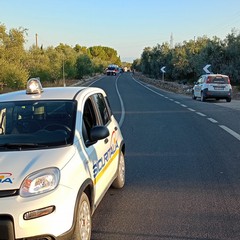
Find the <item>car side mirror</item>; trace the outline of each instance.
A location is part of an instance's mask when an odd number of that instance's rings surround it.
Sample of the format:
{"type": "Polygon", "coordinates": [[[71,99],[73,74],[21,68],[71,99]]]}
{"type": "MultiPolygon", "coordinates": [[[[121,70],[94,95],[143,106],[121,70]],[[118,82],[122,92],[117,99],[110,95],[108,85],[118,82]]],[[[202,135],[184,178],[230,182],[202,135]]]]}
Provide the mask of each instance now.
{"type": "Polygon", "coordinates": [[[94,126],[90,131],[89,138],[91,138],[87,141],[86,145],[89,146],[96,143],[99,140],[101,140],[108,137],[110,134],[108,128],[104,126],[94,126]]]}
{"type": "Polygon", "coordinates": [[[97,141],[105,138],[109,136],[110,135],[109,132],[108,128],[104,126],[94,126],[90,131],[90,140],[93,141],[97,141]]]}

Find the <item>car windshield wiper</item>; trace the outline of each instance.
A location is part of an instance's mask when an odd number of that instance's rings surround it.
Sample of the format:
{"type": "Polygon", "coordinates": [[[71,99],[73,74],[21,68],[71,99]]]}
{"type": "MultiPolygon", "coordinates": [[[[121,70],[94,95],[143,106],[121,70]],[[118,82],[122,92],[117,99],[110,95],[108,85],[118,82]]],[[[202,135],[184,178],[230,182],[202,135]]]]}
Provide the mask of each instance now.
{"type": "Polygon", "coordinates": [[[47,145],[44,145],[36,143],[7,143],[3,144],[0,144],[0,148],[11,149],[15,149],[22,150],[23,148],[27,149],[30,148],[43,147],[47,147],[47,145]]]}

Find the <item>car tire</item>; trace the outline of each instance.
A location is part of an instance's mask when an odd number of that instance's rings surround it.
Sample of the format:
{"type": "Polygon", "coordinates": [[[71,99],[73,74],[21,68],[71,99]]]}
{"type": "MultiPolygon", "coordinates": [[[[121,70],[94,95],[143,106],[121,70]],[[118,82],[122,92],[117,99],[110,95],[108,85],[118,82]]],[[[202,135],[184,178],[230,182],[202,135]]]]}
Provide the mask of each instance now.
{"type": "Polygon", "coordinates": [[[123,188],[123,187],[125,183],[125,161],[123,152],[121,151],[120,153],[118,166],[117,175],[116,179],[113,181],[112,186],[113,187],[119,189],[123,188]]]}
{"type": "Polygon", "coordinates": [[[92,222],[91,213],[91,209],[89,200],[87,195],[83,192],[80,199],[78,207],[76,220],[75,224],[75,228],[72,240],[90,240],[91,238],[92,222]]]}
{"type": "Polygon", "coordinates": [[[230,97],[226,99],[226,102],[231,102],[231,97],[230,97]]]}
{"type": "Polygon", "coordinates": [[[206,99],[203,92],[201,92],[201,101],[204,102],[205,102],[206,99]]]}
{"type": "Polygon", "coordinates": [[[196,100],[196,98],[194,94],[194,91],[192,91],[192,99],[195,100],[196,100]]]}

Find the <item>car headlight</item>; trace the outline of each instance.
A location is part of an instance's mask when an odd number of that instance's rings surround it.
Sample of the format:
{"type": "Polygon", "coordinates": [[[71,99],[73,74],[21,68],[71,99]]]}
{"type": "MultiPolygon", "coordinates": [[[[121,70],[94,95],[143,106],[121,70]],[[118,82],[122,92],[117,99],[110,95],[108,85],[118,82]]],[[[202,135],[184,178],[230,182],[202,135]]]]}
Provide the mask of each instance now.
{"type": "Polygon", "coordinates": [[[43,169],[39,171],[33,173],[26,177],[22,183],[19,194],[23,197],[28,197],[33,196],[51,191],[57,187],[60,179],[60,172],[58,168],[46,168],[48,169],[43,169]]]}

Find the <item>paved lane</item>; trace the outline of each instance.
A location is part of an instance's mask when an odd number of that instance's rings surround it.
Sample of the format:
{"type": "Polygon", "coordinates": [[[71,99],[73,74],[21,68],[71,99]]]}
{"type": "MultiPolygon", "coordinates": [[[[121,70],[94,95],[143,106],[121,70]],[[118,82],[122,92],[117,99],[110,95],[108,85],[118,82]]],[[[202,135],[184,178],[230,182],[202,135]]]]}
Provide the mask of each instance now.
{"type": "Polygon", "coordinates": [[[143,86],[132,79],[131,74],[126,73],[118,77],[105,77],[93,84],[102,87],[107,91],[111,105],[115,114],[120,121],[121,117],[121,103],[117,92],[119,91],[124,107],[125,115],[122,129],[126,143],[126,165],[127,171],[125,188],[121,190],[110,189],[94,214],[93,223],[93,240],[143,239],[178,240],[217,240],[240,239],[240,156],[239,152],[240,140],[218,126],[222,124],[240,135],[238,126],[240,113],[236,110],[224,108],[213,103],[204,103],[193,101],[188,97],[165,92],[153,88],[151,90],[143,86]],[[232,119],[226,118],[226,110],[232,119]],[[213,118],[217,123],[209,120],[213,118]]]}

